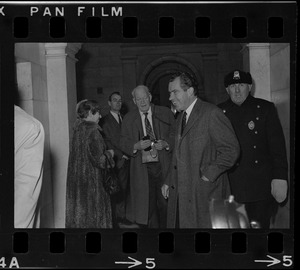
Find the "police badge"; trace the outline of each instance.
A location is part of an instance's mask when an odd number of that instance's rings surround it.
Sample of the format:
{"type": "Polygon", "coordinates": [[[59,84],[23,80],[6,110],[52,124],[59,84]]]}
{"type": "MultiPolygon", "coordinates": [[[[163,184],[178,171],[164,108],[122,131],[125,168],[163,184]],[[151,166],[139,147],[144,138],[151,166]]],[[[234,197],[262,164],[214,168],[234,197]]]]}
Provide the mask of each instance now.
{"type": "Polygon", "coordinates": [[[240,76],[239,71],[234,71],[233,79],[238,80],[240,79],[240,76]]]}
{"type": "Polygon", "coordinates": [[[255,126],[255,123],[251,120],[248,124],[248,128],[251,130],[253,130],[255,126]]]}

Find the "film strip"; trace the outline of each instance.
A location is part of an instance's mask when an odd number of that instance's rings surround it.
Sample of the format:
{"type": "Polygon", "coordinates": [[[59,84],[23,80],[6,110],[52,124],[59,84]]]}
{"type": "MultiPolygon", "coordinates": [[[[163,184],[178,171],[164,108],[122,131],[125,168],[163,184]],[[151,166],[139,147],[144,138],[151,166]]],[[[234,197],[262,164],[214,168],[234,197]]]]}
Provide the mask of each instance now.
{"type": "Polygon", "coordinates": [[[249,2],[162,2],[157,1],[141,2],[119,1],[38,1],[0,1],[0,100],[1,104],[0,193],[0,268],[92,268],[125,269],[130,268],[165,269],[199,269],[294,268],[294,198],[296,67],[296,50],[297,4],[293,1],[262,3],[257,1],[249,2]],[[93,99],[99,101],[102,116],[109,111],[107,103],[110,94],[117,90],[129,111],[133,110],[132,91],[139,84],[147,85],[152,93],[152,102],[161,105],[168,104],[169,95],[161,94],[167,85],[165,80],[175,71],[181,70],[192,73],[198,81],[201,95],[210,103],[218,104],[227,97],[223,83],[224,76],[234,68],[250,71],[255,82],[256,96],[275,103],[283,129],[287,147],[289,183],[287,199],[281,203],[269,229],[252,226],[243,227],[240,222],[230,220],[238,205],[231,197],[213,206],[221,212],[210,212],[212,223],[225,218],[223,226],[183,228],[179,225],[174,228],[155,228],[127,226],[109,229],[93,228],[66,229],[66,181],[70,141],[73,123],[76,119],[75,108],[78,100],[93,99]],[[15,228],[16,217],[15,212],[16,188],[14,183],[15,167],[14,138],[14,105],[17,99],[24,110],[39,120],[44,127],[45,137],[43,183],[39,196],[39,225],[34,224],[31,228],[22,227],[15,228]]]}

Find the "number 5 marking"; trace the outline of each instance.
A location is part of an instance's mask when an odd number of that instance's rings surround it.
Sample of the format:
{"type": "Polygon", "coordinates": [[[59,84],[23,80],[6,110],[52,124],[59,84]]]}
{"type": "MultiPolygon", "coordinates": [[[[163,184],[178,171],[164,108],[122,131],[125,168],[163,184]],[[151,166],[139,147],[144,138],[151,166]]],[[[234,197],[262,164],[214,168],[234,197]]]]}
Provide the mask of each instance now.
{"type": "Polygon", "coordinates": [[[146,264],[150,264],[151,266],[146,265],[146,268],[151,269],[155,268],[156,265],[154,261],[156,259],[154,258],[146,258],[146,264]]]}
{"type": "Polygon", "coordinates": [[[291,260],[292,256],[288,255],[284,255],[283,258],[283,266],[288,267],[292,265],[293,263],[292,258],[291,260]]]}

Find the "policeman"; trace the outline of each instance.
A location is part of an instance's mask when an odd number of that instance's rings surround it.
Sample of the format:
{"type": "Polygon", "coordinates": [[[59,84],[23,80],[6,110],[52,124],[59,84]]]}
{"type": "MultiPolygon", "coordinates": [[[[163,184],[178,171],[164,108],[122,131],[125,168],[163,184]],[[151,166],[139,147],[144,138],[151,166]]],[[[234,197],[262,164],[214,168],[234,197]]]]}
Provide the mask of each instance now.
{"type": "Polygon", "coordinates": [[[276,213],[279,203],[283,202],[286,198],[287,194],[288,167],[285,143],[283,132],[274,104],[268,101],[251,96],[252,80],[251,74],[238,70],[234,70],[224,77],[224,84],[227,92],[230,98],[219,106],[230,120],[238,138],[241,150],[239,159],[236,164],[229,172],[229,177],[232,194],[237,202],[245,204],[245,206],[249,220],[259,222],[261,228],[270,228],[270,218],[276,213]]]}

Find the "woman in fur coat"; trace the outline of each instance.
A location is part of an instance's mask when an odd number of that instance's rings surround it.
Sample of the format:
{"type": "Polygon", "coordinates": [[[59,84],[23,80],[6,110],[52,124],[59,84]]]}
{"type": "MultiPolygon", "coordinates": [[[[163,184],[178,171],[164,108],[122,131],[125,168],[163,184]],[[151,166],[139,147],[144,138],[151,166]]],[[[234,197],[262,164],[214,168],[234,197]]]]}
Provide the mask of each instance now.
{"type": "Polygon", "coordinates": [[[98,123],[101,117],[98,102],[91,100],[84,100],[77,105],[77,119],[74,126],[74,132],[70,149],[67,179],[66,214],[66,228],[112,228],[112,217],[110,195],[103,189],[103,171],[105,164],[106,154],[109,158],[112,165],[114,165],[112,150],[107,150],[103,137],[100,133],[101,129],[98,123]]]}

